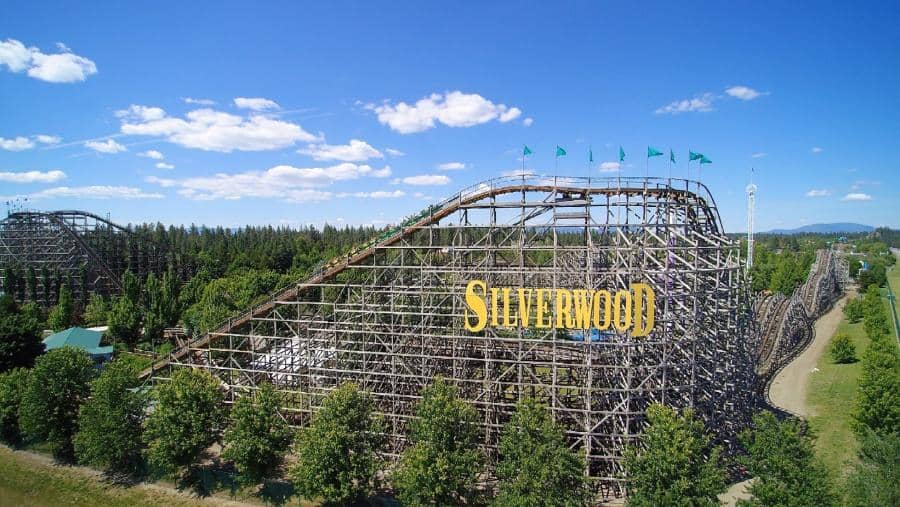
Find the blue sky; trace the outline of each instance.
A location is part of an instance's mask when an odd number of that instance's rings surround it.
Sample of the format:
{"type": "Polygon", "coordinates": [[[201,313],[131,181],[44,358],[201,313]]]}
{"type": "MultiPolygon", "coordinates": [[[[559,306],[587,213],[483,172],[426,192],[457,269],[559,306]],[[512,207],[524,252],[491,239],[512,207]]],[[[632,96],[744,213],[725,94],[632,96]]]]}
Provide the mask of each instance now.
{"type": "MultiPolygon", "coordinates": [[[[0,20],[0,197],[29,196],[29,207],[44,209],[77,208],[110,215],[115,221],[236,226],[250,224],[388,223],[481,180],[519,169],[522,144],[535,151],[528,168],[552,174],[557,143],[569,151],[560,162],[559,174],[585,175],[588,145],[594,147],[593,175],[605,175],[621,144],[628,154],[622,175],[643,176],[646,145],[676,152],[675,176],[685,176],[688,148],[703,152],[715,163],[704,167],[703,179],[715,196],[728,232],[745,231],[745,190],[751,166],[756,169],[758,230],[838,220],[900,227],[897,168],[900,157],[900,8],[896,2],[839,3],[697,2],[677,6],[670,2],[484,3],[361,2],[273,3],[261,6],[245,2],[61,3],[31,2],[5,7],[0,20]]],[[[669,167],[661,157],[651,163],[651,173],[665,176],[669,167]]]]}

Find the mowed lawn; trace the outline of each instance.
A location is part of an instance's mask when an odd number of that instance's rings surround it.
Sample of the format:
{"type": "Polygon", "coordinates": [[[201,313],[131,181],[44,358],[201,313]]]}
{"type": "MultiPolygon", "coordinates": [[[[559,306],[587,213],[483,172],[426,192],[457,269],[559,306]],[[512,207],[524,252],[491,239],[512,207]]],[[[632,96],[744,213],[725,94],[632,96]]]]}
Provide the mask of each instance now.
{"type": "MultiPolygon", "coordinates": [[[[809,422],[811,428],[818,436],[816,448],[817,453],[837,479],[845,477],[852,465],[857,462],[858,443],[855,435],[851,428],[852,414],[855,408],[857,387],[861,370],[860,362],[840,365],[834,364],[831,360],[830,354],[826,351],[817,364],[819,371],[810,374],[809,404],[815,410],[816,416],[812,417],[809,422]]],[[[847,333],[856,347],[857,356],[859,359],[870,342],[864,331],[862,322],[851,324],[844,319],[839,326],[838,333],[847,333]]],[[[896,295],[900,290],[900,270],[896,266],[888,271],[888,280],[896,295]]],[[[885,297],[885,306],[891,319],[893,319],[889,303],[885,297]]],[[[882,289],[883,294],[887,295],[887,289],[882,289]]]]}
{"type": "Polygon", "coordinates": [[[196,507],[220,504],[216,501],[205,501],[167,492],[163,488],[155,489],[144,487],[120,487],[102,481],[98,476],[77,468],[50,464],[42,457],[23,452],[14,452],[0,445],[0,507],[25,506],[34,507],[79,506],[145,507],[157,506],[196,507]]]}

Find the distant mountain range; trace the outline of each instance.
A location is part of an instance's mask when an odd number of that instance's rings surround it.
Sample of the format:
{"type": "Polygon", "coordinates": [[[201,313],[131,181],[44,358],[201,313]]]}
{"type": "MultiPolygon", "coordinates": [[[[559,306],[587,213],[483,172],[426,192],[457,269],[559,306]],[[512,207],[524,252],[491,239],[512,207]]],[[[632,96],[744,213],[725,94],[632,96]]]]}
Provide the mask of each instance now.
{"type": "Polygon", "coordinates": [[[770,234],[781,234],[788,235],[793,234],[816,233],[826,234],[839,233],[859,233],[872,232],[874,227],[862,224],[854,223],[823,223],[821,224],[811,224],[792,229],[775,229],[764,232],[770,234]]]}

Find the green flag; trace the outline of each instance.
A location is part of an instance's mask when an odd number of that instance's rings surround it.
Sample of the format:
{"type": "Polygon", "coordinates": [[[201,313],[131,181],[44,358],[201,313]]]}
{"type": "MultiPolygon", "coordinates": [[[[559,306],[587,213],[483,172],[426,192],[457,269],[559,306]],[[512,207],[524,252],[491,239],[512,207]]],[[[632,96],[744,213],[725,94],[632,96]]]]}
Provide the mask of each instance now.
{"type": "Polygon", "coordinates": [[[701,159],[703,156],[702,154],[693,152],[694,151],[689,151],[689,160],[692,161],[701,159]]]}
{"type": "Polygon", "coordinates": [[[532,150],[526,145],[524,145],[523,154],[523,156],[531,155],[532,154],[532,150]]]}
{"type": "Polygon", "coordinates": [[[619,163],[624,162],[625,157],[625,153],[622,147],[620,145],[619,150],[619,163]]]}
{"type": "Polygon", "coordinates": [[[706,156],[701,154],[700,160],[700,164],[711,164],[712,162],[711,160],[706,157],[706,156]]]}
{"type": "Polygon", "coordinates": [[[649,158],[663,155],[663,152],[659,151],[652,147],[648,146],[647,151],[647,157],[649,158]]]}
{"type": "Polygon", "coordinates": [[[564,149],[558,145],[557,144],[556,151],[556,157],[564,156],[567,154],[566,153],[565,149],[564,149]]]}
{"type": "Polygon", "coordinates": [[[674,152],[671,148],[670,150],[670,162],[672,163],[676,163],[674,152]]]}

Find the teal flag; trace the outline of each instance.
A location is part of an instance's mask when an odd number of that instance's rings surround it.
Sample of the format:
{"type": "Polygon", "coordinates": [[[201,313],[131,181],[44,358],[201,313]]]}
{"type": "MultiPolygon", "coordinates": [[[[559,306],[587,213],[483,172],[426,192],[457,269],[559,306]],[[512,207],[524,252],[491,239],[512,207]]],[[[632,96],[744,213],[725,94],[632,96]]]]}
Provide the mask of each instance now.
{"type": "Polygon", "coordinates": [[[624,162],[625,157],[625,153],[622,147],[620,145],[619,150],[619,163],[624,162]]]}
{"type": "Polygon", "coordinates": [[[701,154],[700,162],[701,166],[703,164],[711,164],[712,162],[711,160],[706,157],[706,156],[701,154]]]}
{"type": "Polygon", "coordinates": [[[531,155],[532,154],[532,150],[526,145],[524,145],[523,154],[523,156],[531,155]]]}
{"type": "Polygon", "coordinates": [[[663,155],[663,152],[659,151],[652,147],[648,146],[647,151],[647,157],[649,158],[663,155]]]}
{"type": "Polygon", "coordinates": [[[556,157],[564,156],[567,154],[565,150],[561,147],[557,145],[556,150],[556,157]]]}
{"type": "Polygon", "coordinates": [[[689,151],[689,160],[692,161],[701,159],[703,156],[702,154],[693,152],[694,151],[689,151]]]}
{"type": "Polygon", "coordinates": [[[591,150],[589,147],[589,162],[593,162],[592,148],[591,150]]]}
{"type": "Polygon", "coordinates": [[[670,150],[670,162],[675,163],[676,163],[674,152],[671,148],[670,150]]]}

